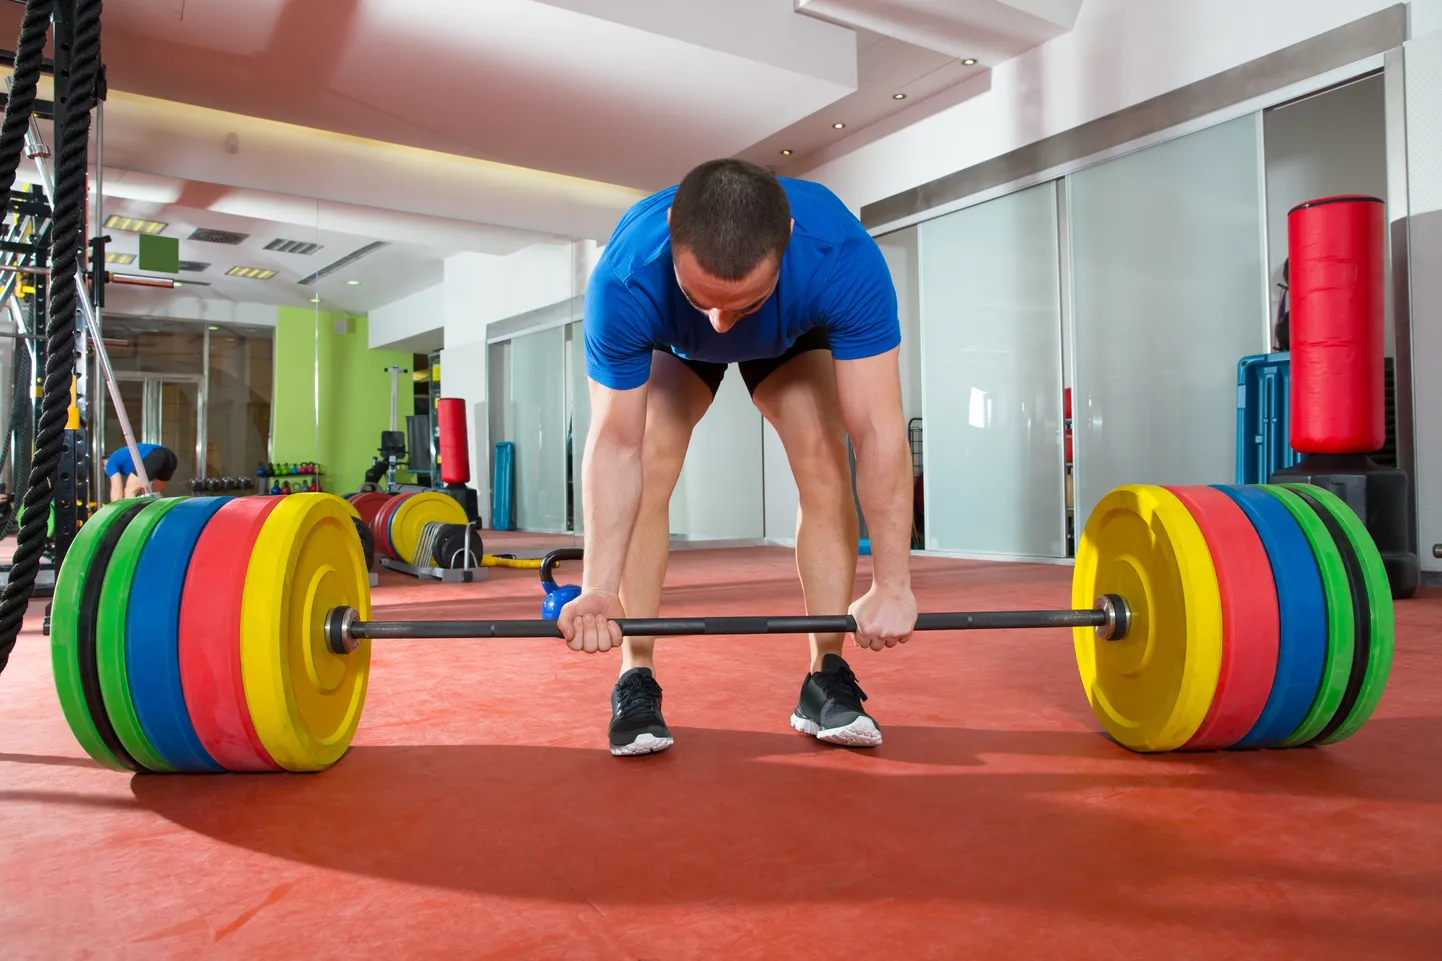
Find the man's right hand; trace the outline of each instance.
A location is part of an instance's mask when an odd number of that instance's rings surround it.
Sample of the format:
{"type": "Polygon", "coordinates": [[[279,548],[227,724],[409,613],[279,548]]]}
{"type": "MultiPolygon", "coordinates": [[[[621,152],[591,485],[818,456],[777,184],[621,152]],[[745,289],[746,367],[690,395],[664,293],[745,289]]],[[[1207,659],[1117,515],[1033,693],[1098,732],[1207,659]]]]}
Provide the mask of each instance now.
{"type": "Polygon", "coordinates": [[[626,617],[618,595],[602,591],[586,591],[562,607],[557,618],[558,627],[572,650],[590,653],[605,652],[622,644],[622,634],[616,619],[626,617]]]}

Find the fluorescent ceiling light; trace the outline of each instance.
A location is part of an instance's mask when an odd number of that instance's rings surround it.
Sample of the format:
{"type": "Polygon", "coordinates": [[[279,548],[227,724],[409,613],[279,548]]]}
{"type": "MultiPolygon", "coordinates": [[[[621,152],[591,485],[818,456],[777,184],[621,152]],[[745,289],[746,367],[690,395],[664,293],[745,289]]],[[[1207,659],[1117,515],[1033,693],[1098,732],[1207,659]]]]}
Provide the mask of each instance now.
{"type": "Polygon", "coordinates": [[[127,253],[107,252],[105,259],[106,264],[118,264],[127,265],[133,263],[136,258],[136,254],[127,253]]]}
{"type": "Polygon", "coordinates": [[[158,234],[165,230],[168,225],[167,223],[128,217],[116,214],[108,217],[105,222],[105,228],[109,229],[146,234],[158,234]]]}
{"type": "Polygon", "coordinates": [[[239,277],[247,279],[268,280],[276,276],[278,271],[270,269],[240,266],[234,266],[227,271],[227,276],[239,277]]]}

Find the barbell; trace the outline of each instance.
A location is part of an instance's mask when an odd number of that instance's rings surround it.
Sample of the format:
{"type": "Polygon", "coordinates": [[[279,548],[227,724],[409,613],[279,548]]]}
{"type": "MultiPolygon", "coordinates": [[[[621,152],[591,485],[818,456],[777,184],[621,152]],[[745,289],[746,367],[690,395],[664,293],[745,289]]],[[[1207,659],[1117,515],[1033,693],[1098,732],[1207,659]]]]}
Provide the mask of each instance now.
{"type": "MultiPolygon", "coordinates": [[[[281,497],[133,499],[106,505],[81,528],[58,574],[51,625],[52,657],[59,699],[69,726],[86,752],[105,767],[140,772],[321,771],[341,760],[356,734],[366,695],[372,642],[395,638],[559,637],[554,620],[374,621],[356,508],[334,494],[304,493],[281,497]]],[[[925,613],[918,617],[917,631],[1070,628],[1083,691],[1102,728],[1116,743],[1138,752],[1330,744],[1355,734],[1376,709],[1391,671],[1393,604],[1380,556],[1360,519],[1334,494],[1312,485],[1187,487],[1130,485],[1113,490],[1094,508],[1078,540],[1070,610],[925,613]]],[[[626,635],[843,633],[856,629],[848,615],[622,619],[626,635]]]]}

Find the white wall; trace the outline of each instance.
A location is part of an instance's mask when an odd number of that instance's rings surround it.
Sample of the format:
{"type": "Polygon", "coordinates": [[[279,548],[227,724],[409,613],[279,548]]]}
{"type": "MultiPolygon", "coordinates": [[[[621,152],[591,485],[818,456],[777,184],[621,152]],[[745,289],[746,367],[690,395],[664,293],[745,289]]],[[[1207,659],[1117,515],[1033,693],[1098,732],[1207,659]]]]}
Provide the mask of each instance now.
{"type": "Polygon", "coordinates": [[[444,326],[444,283],[440,283],[369,312],[369,345],[371,349],[392,349],[405,350],[415,353],[426,353],[442,346],[444,326]]]}
{"type": "Polygon", "coordinates": [[[443,396],[463,398],[471,415],[470,434],[472,441],[472,485],[478,492],[483,514],[490,522],[490,432],[485,413],[488,399],[486,330],[490,323],[570,298],[575,292],[572,244],[545,244],[534,245],[505,257],[473,253],[460,253],[447,259],[440,297],[444,344],[441,354],[443,396]]]}
{"type": "Polygon", "coordinates": [[[673,494],[670,507],[671,534],[692,539],[760,538],[766,535],[763,492],[762,418],[752,402],[741,378],[734,368],[729,370],[711,407],[694,432],[685,464],[673,494]]]}
{"type": "MultiPolygon", "coordinates": [[[[855,209],[1237,66],[1393,5],[1392,0],[1090,0],[1082,8],[1073,31],[998,66],[962,87],[936,96],[956,98],[971,92],[971,98],[876,139],[876,131],[863,129],[810,161],[799,175],[825,184],[855,209]]],[[[1415,4],[1414,20],[1420,27],[1442,22],[1435,0],[1415,4]]],[[[930,109],[923,100],[893,121],[900,126],[930,109]]]]}

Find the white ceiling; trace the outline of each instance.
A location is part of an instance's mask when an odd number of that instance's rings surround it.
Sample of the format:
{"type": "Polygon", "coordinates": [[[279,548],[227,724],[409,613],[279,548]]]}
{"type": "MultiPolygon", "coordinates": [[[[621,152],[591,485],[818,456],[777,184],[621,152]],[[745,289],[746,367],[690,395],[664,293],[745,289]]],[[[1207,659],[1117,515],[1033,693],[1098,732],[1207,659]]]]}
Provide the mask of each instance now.
{"type": "MultiPolygon", "coordinates": [[[[211,262],[210,286],[168,291],[113,287],[127,310],[209,318],[253,304],[306,304],[311,292],[295,282],[346,253],[379,239],[389,246],[319,286],[327,308],[368,311],[439,280],[445,257],[463,250],[505,255],[533,243],[583,237],[604,242],[625,208],[707,158],[739,154],[775,166],[836,143],[975,77],[1012,47],[1033,45],[1038,31],[1062,30],[1068,0],[107,0],[103,16],[109,95],[105,110],[105,211],[167,222],[184,259],[211,262]],[[252,234],[245,246],[217,248],[185,239],[196,225],[252,234]],[[258,250],[275,236],[323,243],[325,249],[310,258],[258,250]],[[282,271],[267,283],[212,275],[239,263],[282,271]],[[940,35],[915,35],[921,14],[946,28],[940,35]],[[963,66],[959,55],[979,56],[979,66],[963,66]]],[[[0,3],[0,33],[15,37],[22,8],[0,3]]],[[[118,250],[133,249],[134,236],[112,232],[118,250]]]]}

